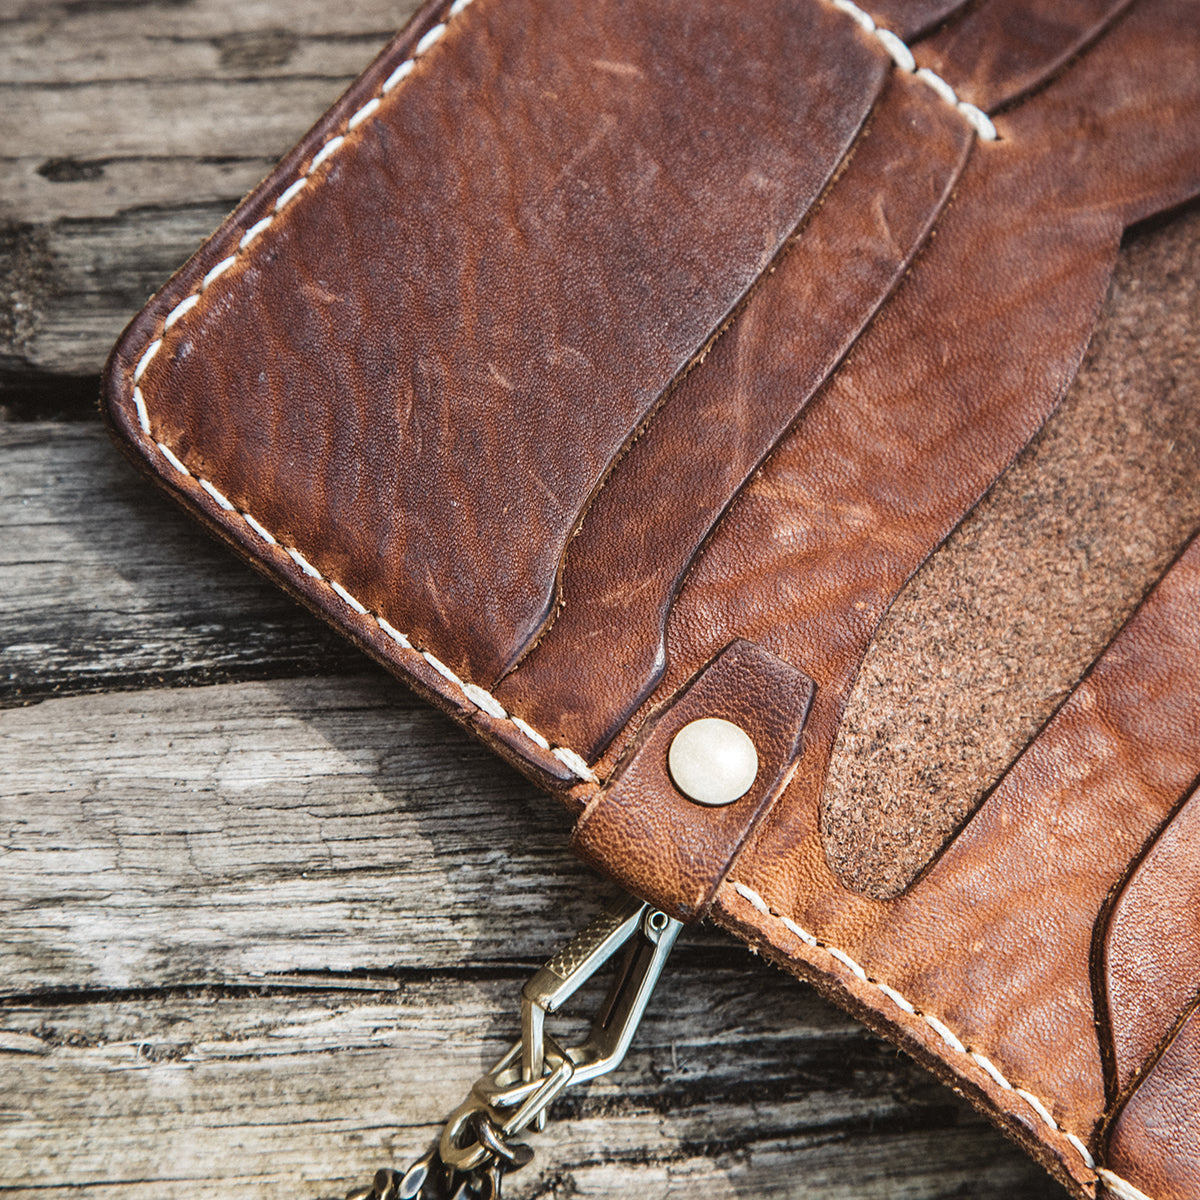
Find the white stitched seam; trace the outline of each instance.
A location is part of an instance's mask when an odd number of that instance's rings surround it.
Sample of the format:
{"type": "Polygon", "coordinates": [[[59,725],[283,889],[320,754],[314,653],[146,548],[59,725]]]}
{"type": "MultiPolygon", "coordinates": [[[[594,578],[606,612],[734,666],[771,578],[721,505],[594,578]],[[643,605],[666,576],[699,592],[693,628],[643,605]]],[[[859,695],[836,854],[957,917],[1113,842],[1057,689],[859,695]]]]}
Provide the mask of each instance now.
{"type": "Polygon", "coordinates": [[[989,116],[976,106],[960,99],[951,85],[943,78],[927,68],[918,69],[914,55],[906,43],[892,31],[879,26],[872,17],[852,0],[830,0],[831,5],[851,18],[883,47],[900,70],[914,75],[933,90],[944,102],[956,109],[973,128],[981,140],[992,141],[998,140],[998,133],[989,116]]]}
{"type": "Polygon", "coordinates": [[[324,584],[351,610],[375,623],[383,633],[405,649],[415,650],[436,672],[454,686],[476,707],[497,719],[506,720],[542,749],[547,750],[579,778],[597,784],[599,779],[581,756],[566,746],[552,747],[548,740],[521,719],[508,713],[493,695],[478,685],[465,682],[450,668],[428,651],[416,649],[408,638],[383,618],[373,613],[338,582],[324,576],[295,548],[283,545],[249,513],[239,509],[209,481],[194,474],[162,443],[155,444],[176,471],[193,479],[222,509],[237,514],[263,540],[282,549],[306,575],[324,584]]]}
{"type": "MultiPolygon", "coordinates": [[[[175,471],[192,479],[224,510],[238,515],[259,538],[273,546],[279,546],[305,574],[327,586],[350,610],[373,621],[382,633],[404,649],[414,650],[473,705],[495,719],[507,721],[532,743],[549,752],[578,778],[594,784],[600,782],[583,757],[566,746],[552,747],[547,739],[521,719],[508,713],[496,698],[480,686],[465,682],[430,652],[416,648],[405,635],[380,616],[374,614],[339,583],[322,575],[298,549],[281,544],[275,536],[248,512],[237,509],[211,482],[193,474],[164,442],[153,443],[175,471]]],[[[340,149],[346,139],[341,133],[331,136],[315,153],[306,171],[278,194],[270,213],[243,231],[235,253],[226,257],[209,270],[194,293],[177,303],[164,319],[163,332],[171,328],[195,307],[204,291],[234,265],[236,261],[305,187],[318,168],[340,149]]],[[[346,120],[346,131],[353,130],[374,116],[381,106],[381,98],[412,72],[416,61],[444,36],[449,21],[466,9],[473,0],[455,0],[444,21],[430,28],[418,42],[411,57],[400,64],[379,87],[379,94],[368,99],[346,120]]],[[[133,372],[133,399],[140,428],[149,439],[153,436],[143,391],[136,386],[163,344],[161,334],[145,348],[133,372]]]]}
{"type": "Polygon", "coordinates": [[[1097,1174],[1120,1200],[1151,1200],[1147,1195],[1111,1171],[1104,1168],[1098,1168],[1097,1174]]]}
{"type": "Polygon", "coordinates": [[[918,1009],[893,988],[870,977],[850,955],[818,939],[789,919],[774,912],[760,894],[752,888],[738,881],[730,881],[734,891],[760,913],[778,922],[805,944],[822,950],[844,966],[857,978],[875,988],[906,1014],[922,1021],[953,1051],[970,1059],[1002,1089],[1020,1097],[1047,1127],[1064,1138],[1078,1154],[1084,1165],[1124,1200],[1151,1200],[1133,1186],[1110,1171],[1097,1167],[1093,1156],[1080,1138],[1061,1129],[1043,1102],[1033,1094],[1010,1083],[990,1059],[980,1053],[968,1049],[956,1035],[939,1019],[918,1009]]]}

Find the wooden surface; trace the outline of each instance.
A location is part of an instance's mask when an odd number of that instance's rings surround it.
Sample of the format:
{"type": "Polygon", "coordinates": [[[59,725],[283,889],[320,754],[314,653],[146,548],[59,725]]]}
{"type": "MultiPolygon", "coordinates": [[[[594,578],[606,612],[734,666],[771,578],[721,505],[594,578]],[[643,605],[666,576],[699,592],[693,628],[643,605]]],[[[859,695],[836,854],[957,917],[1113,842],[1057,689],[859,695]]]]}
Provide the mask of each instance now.
{"type": "MultiPolygon", "coordinates": [[[[212,0],[2,0],[0,10],[0,781],[0,913],[0,1194],[31,1197],[60,1192],[93,1199],[336,1197],[384,1163],[402,1164],[422,1151],[471,1083],[514,1035],[521,980],[600,905],[607,888],[566,854],[566,815],[202,535],[123,463],[100,427],[94,404],[99,365],[121,326],[348,82],[406,15],[408,1],[212,0]]],[[[953,1095],[896,1052],[722,935],[687,931],[624,1070],[562,1101],[531,1165],[505,1189],[513,1196],[780,1196],[846,1200],[1063,1196],[1063,1192],[953,1095]]]]}

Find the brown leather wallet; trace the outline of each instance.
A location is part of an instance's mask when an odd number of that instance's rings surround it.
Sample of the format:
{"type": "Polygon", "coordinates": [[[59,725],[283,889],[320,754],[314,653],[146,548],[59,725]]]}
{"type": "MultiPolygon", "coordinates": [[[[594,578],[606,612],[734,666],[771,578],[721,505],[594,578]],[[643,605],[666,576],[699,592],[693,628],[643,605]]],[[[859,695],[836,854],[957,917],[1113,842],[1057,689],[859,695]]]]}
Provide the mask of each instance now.
{"type": "Polygon", "coordinates": [[[141,467],[240,552],[577,813],[573,846],[587,861],[678,919],[714,918],[901,1044],[1013,1134],[1077,1195],[1182,1200],[1200,1195],[1200,1019],[1197,1015],[1200,827],[1190,795],[1200,770],[1200,545],[1185,549],[1022,754],[961,801],[918,795],[919,820],[866,819],[821,799],[865,652],[896,595],[1037,432],[1075,376],[1126,228],[1200,192],[1200,13],[1191,0],[876,0],[660,1],[433,0],[127,328],[106,370],[106,414],[141,467]]]}

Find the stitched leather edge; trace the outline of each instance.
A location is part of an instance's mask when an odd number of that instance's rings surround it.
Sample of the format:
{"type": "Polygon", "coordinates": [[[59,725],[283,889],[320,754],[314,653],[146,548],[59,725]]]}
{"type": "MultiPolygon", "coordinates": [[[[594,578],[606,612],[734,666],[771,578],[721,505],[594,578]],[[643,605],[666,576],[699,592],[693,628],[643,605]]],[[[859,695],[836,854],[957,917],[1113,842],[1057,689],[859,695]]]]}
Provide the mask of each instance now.
{"type": "MultiPolygon", "coordinates": [[[[861,1016],[864,1008],[877,1018],[872,1024],[886,1023],[901,1029],[927,1053],[944,1063],[947,1074],[959,1083],[967,1083],[988,1099],[994,1114],[1029,1129],[1031,1138],[1056,1150],[1071,1181],[1086,1188],[1103,1185],[1123,1200],[1153,1200],[1113,1172],[1099,1166],[1081,1138],[1059,1126],[1042,1100],[1030,1091],[1013,1085],[985,1055],[969,1048],[940,1018],[911,1004],[902,994],[876,978],[850,956],[773,910],[756,890],[730,877],[718,889],[718,917],[727,916],[730,930],[781,957],[793,974],[804,967],[838,987],[832,998],[850,1006],[861,1016]],[[787,936],[769,941],[762,923],[749,914],[755,913],[787,936]],[[891,1016],[881,1011],[875,997],[880,994],[888,1000],[891,1016]]],[[[1052,1167],[1043,1157],[1043,1166],[1052,1167]]]]}

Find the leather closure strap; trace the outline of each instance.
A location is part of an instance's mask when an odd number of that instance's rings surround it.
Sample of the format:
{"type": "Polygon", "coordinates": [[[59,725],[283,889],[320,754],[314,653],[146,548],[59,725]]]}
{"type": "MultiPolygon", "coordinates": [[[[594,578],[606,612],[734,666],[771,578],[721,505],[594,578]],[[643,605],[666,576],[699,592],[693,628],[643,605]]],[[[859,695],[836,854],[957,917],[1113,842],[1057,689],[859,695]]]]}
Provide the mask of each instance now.
{"type": "Polygon", "coordinates": [[[577,823],[571,848],[600,870],[680,920],[691,921],[703,915],[751,830],[785,789],[803,745],[801,735],[815,689],[811,678],[750,641],[737,640],[720,653],[659,713],[648,720],[615,774],[614,781],[593,800],[577,823]],[[693,721],[720,717],[747,732],[758,754],[758,773],[748,792],[720,809],[703,807],[684,796],[671,779],[667,763],[668,749],[678,732],[693,721]]]}

